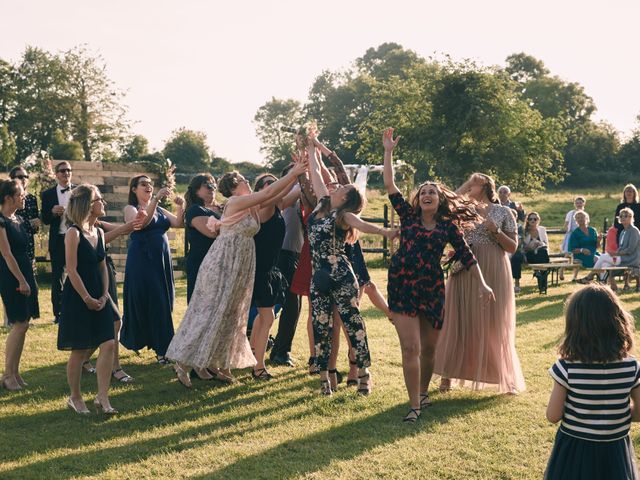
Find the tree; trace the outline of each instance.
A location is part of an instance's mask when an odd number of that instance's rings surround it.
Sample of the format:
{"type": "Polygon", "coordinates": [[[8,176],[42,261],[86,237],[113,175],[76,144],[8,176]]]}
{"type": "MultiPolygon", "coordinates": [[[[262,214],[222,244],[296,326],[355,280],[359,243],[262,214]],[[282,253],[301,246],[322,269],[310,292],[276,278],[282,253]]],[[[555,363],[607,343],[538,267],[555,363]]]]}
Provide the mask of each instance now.
{"type": "Polygon", "coordinates": [[[83,160],[83,151],[82,146],[79,142],[66,138],[61,130],[55,130],[50,147],[50,152],[51,158],[59,160],[83,160]]]}
{"type": "Polygon", "coordinates": [[[207,137],[205,133],[186,129],[187,128],[183,127],[172,132],[171,137],[166,143],[162,153],[165,158],[170,158],[180,172],[184,172],[192,173],[209,170],[211,162],[210,150],[207,144],[207,137]]]}
{"type": "Polygon", "coordinates": [[[13,137],[6,124],[0,124],[0,165],[7,171],[15,162],[17,150],[15,140],[13,137]]]}
{"type": "Polygon", "coordinates": [[[217,177],[225,173],[233,170],[234,168],[233,164],[226,159],[221,157],[213,156],[211,161],[210,170],[213,175],[217,177]]]}
{"type": "Polygon", "coordinates": [[[0,124],[7,124],[10,118],[14,115],[16,106],[15,77],[16,73],[14,67],[9,63],[1,59],[0,60],[0,124]]]}
{"type": "Polygon", "coordinates": [[[281,130],[282,127],[300,128],[303,120],[302,105],[297,101],[292,99],[282,100],[274,97],[259,108],[253,120],[256,127],[256,133],[261,143],[260,151],[265,157],[267,166],[274,170],[280,170],[291,161],[291,155],[294,151],[294,138],[292,134],[281,130]]]}
{"type": "Polygon", "coordinates": [[[125,163],[137,161],[142,157],[149,153],[149,142],[147,138],[142,135],[133,135],[121,148],[122,153],[118,161],[125,163]]]}
{"type": "Polygon", "coordinates": [[[513,54],[507,57],[506,62],[507,63],[506,70],[512,79],[520,83],[526,83],[546,76],[550,73],[542,61],[524,53],[519,53],[517,54],[513,54]]]}
{"type": "Polygon", "coordinates": [[[597,124],[590,121],[571,132],[565,152],[565,163],[568,175],[566,183],[579,186],[594,185],[610,182],[624,181],[624,174],[623,170],[616,160],[620,145],[619,134],[612,126],[603,122],[597,124]]]}
{"type": "Polygon", "coordinates": [[[639,170],[640,172],[640,114],[636,118],[637,127],[632,132],[631,136],[620,148],[617,154],[616,164],[626,172],[636,175],[639,170]]]}
{"type": "Polygon", "coordinates": [[[73,100],[72,104],[73,108],[69,112],[70,131],[74,139],[82,145],[85,161],[89,161],[102,159],[102,151],[108,148],[114,149],[128,131],[128,125],[125,119],[126,109],[121,102],[124,96],[123,92],[116,89],[114,83],[106,74],[106,65],[102,57],[89,51],[81,45],[64,53],[62,60],[66,75],[66,95],[73,100]]]}

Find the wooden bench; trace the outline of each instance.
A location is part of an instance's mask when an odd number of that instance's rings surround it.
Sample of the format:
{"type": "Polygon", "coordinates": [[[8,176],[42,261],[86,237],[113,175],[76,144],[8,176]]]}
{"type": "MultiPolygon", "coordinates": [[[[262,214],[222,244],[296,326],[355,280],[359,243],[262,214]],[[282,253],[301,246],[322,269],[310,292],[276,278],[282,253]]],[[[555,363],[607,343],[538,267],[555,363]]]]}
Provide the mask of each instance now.
{"type": "Polygon", "coordinates": [[[555,262],[536,264],[529,264],[530,268],[535,271],[548,271],[550,275],[549,283],[553,286],[557,286],[559,283],[559,269],[571,269],[576,270],[582,267],[580,263],[569,263],[565,261],[564,263],[555,262]]]}

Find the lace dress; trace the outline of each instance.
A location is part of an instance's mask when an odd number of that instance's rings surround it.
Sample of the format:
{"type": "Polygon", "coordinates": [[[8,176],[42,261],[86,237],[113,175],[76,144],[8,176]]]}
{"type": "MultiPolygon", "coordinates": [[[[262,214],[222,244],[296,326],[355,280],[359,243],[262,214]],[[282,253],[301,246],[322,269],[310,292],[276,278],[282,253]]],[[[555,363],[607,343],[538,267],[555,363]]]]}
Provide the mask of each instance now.
{"type": "MultiPolygon", "coordinates": [[[[506,252],[493,238],[483,224],[476,224],[475,228],[465,231],[465,238],[477,260],[485,281],[494,291],[495,301],[484,307],[480,301],[478,281],[469,270],[452,275],[446,286],[444,324],[437,347],[434,372],[448,378],[471,381],[473,389],[482,389],[487,384],[497,385],[502,393],[525,390],[525,383],[515,346],[515,299],[510,261],[506,252]]],[[[516,233],[516,225],[509,208],[493,204],[486,213],[504,232],[516,233]]]]}
{"type": "Polygon", "coordinates": [[[246,336],[246,329],[253,287],[255,270],[255,246],[253,238],[261,226],[254,216],[248,213],[235,223],[225,225],[224,216],[220,233],[205,257],[199,269],[193,294],[184,317],[167,351],[166,357],[186,365],[201,368],[243,368],[252,366],[256,363],[246,336]]]}

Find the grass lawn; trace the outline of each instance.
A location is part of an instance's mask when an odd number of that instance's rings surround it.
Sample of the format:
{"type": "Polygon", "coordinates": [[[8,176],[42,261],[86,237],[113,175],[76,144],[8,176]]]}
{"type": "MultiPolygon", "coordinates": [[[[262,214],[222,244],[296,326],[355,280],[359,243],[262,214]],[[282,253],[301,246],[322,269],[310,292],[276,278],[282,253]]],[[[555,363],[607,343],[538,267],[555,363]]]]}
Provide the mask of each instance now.
{"type": "MultiPolygon", "coordinates": [[[[372,353],[374,390],[368,398],[359,397],[353,389],[342,389],[329,399],[318,395],[318,378],[306,375],[307,341],[303,320],[299,326],[292,352],[299,362],[297,368],[273,367],[274,381],[256,384],[247,371],[236,372],[240,382],[230,386],[196,380],[191,392],[180,385],[169,368],[156,365],[152,352],[123,352],[123,366],[137,380],[133,385],[113,385],[110,398],[122,414],[110,419],[94,413],[82,418],[64,407],[68,392],[65,376],[66,353],[55,350],[57,329],[51,322],[48,289],[44,285],[39,296],[43,315],[28,333],[21,370],[29,388],[17,393],[0,390],[0,479],[61,478],[98,478],[102,479],[167,478],[289,479],[308,478],[541,479],[557,428],[545,421],[544,413],[552,381],[546,372],[555,359],[555,347],[563,330],[562,305],[568,293],[579,287],[568,282],[549,289],[548,296],[537,295],[530,272],[523,272],[523,292],[518,296],[517,346],[527,383],[527,391],[515,397],[458,389],[446,395],[433,394],[434,405],[413,426],[400,422],[408,408],[402,376],[398,339],[391,324],[365,299],[362,306],[368,329],[372,353]]],[[[178,280],[174,321],[179,322],[186,308],[184,280],[178,280]]],[[[621,294],[625,304],[637,317],[640,312],[640,294],[621,294]]],[[[88,405],[96,393],[95,376],[85,375],[83,387],[88,405]]],[[[546,212],[565,211],[574,192],[566,192],[557,199],[558,208],[546,212]]],[[[383,291],[386,285],[386,270],[376,267],[371,274],[383,291]]],[[[640,446],[639,430],[634,425],[631,435],[637,450],[640,446]]],[[[5,329],[0,329],[0,354],[4,355],[5,329]]],[[[346,353],[341,355],[339,368],[344,372],[347,367],[346,353]]],[[[613,210],[618,200],[609,198],[609,210],[613,210]]],[[[543,203],[535,207],[545,216],[543,203]]]]}

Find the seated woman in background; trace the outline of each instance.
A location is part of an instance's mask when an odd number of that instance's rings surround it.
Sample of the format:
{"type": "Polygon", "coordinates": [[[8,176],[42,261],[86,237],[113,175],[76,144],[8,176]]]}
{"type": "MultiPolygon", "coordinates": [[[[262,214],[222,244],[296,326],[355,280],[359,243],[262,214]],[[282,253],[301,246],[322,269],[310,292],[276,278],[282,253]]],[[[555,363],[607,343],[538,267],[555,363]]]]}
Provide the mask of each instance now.
{"type": "MultiPolygon", "coordinates": [[[[633,224],[634,220],[634,212],[629,208],[623,208],[619,214],[618,219],[623,228],[619,238],[619,245],[617,251],[600,255],[594,266],[594,269],[606,268],[614,266],[640,268],[640,230],[633,224]]],[[[611,288],[615,291],[617,287],[615,283],[615,275],[608,275],[611,288]]],[[[595,274],[591,273],[579,281],[579,283],[589,283],[595,274]]]]}
{"type": "MultiPolygon", "coordinates": [[[[549,243],[545,227],[540,226],[540,215],[536,212],[532,212],[527,215],[524,227],[523,242],[523,248],[526,258],[528,264],[549,263],[548,245],[549,243]]],[[[538,282],[538,287],[541,294],[547,292],[547,284],[548,270],[538,270],[533,273],[538,282]]]]}
{"type": "MultiPolygon", "coordinates": [[[[578,226],[571,234],[569,239],[568,248],[569,253],[573,253],[575,259],[580,261],[583,267],[588,268],[593,268],[599,246],[600,239],[595,228],[589,225],[589,215],[583,211],[577,211],[574,216],[574,220],[578,226]]],[[[578,270],[575,268],[573,281],[576,280],[578,270]]]]}

